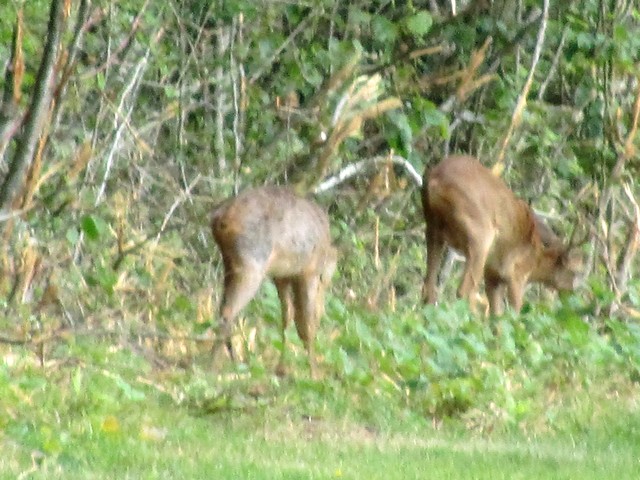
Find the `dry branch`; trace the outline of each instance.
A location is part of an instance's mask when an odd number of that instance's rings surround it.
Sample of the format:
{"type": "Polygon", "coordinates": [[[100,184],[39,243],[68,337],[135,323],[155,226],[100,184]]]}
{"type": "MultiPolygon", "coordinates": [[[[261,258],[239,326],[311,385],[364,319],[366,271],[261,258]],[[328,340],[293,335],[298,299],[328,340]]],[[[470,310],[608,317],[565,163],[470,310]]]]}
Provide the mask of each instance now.
{"type": "MultiPolygon", "coordinates": [[[[376,118],[388,111],[400,108],[403,104],[398,98],[390,97],[379,101],[379,97],[385,92],[382,86],[382,78],[378,73],[370,76],[359,76],[344,88],[344,92],[338,100],[331,116],[331,129],[326,140],[315,153],[315,174],[305,178],[298,185],[298,189],[304,192],[310,189],[321,179],[326,175],[331,160],[345,139],[358,133],[366,120],[376,118]]],[[[350,72],[355,68],[352,62],[345,67],[333,77],[345,78],[346,72],[350,72]]],[[[327,93],[338,88],[334,78],[327,83],[334,85],[331,89],[322,90],[327,93]]],[[[325,104],[330,100],[326,99],[325,104]]]]}
{"type": "Polygon", "coordinates": [[[633,214],[629,223],[629,227],[623,250],[620,254],[616,274],[616,281],[618,288],[618,294],[619,296],[626,291],[628,281],[631,276],[631,269],[632,263],[637,253],[640,243],[640,207],[634,196],[629,184],[625,183],[623,189],[633,209],[633,214]]]}
{"type": "MultiPolygon", "coordinates": [[[[119,148],[121,139],[125,126],[128,125],[130,117],[136,104],[135,100],[137,95],[139,85],[147,66],[152,46],[153,45],[149,45],[145,53],[136,66],[127,85],[122,93],[119,104],[115,111],[114,118],[114,138],[106,160],[106,165],[103,180],[96,196],[95,205],[100,204],[104,195],[107,181],[108,181],[116,152],[119,148]],[[128,108],[124,107],[127,102],[129,102],[128,108]]],[[[151,44],[157,42],[162,36],[165,30],[161,29],[151,44]]]]}
{"type": "MultiPolygon", "coordinates": [[[[116,49],[108,55],[103,64],[100,65],[86,72],[81,76],[81,80],[85,80],[89,78],[93,78],[100,73],[108,69],[123,59],[132,45],[136,34],[141,25],[143,16],[149,3],[149,0],[145,0],[145,2],[142,6],[134,19],[130,30],[126,38],[122,40],[116,49]]],[[[100,10],[96,12],[96,18],[98,18],[104,14],[104,10],[100,10]]]]}
{"type": "Polygon", "coordinates": [[[468,65],[455,72],[422,77],[419,82],[421,88],[427,90],[433,85],[441,85],[453,82],[460,81],[455,94],[451,96],[440,106],[440,110],[444,112],[448,112],[452,110],[455,104],[460,104],[473,92],[495,78],[495,75],[492,70],[488,73],[478,76],[478,71],[486,59],[489,46],[492,44],[492,38],[488,36],[481,47],[473,52],[468,65]]]}
{"type": "Polygon", "coordinates": [[[88,27],[89,0],[81,0],[79,6],[72,40],[67,50],[61,70],[61,76],[54,93],[55,103],[52,116],[51,125],[52,123],[51,131],[55,132],[62,112],[63,103],[62,98],[64,96],[68,82],[75,68],[76,60],[81,47],[83,34],[88,27]]]}
{"type": "Polygon", "coordinates": [[[547,76],[540,86],[538,93],[538,100],[542,100],[547,87],[550,81],[553,77],[558,67],[564,47],[569,30],[569,27],[566,25],[563,29],[558,47],[555,53],[547,76]]]}
{"type": "Polygon", "coordinates": [[[612,173],[612,178],[619,178],[627,161],[635,156],[636,150],[634,143],[638,128],[640,117],[640,77],[638,77],[637,82],[636,97],[634,103],[632,125],[624,144],[624,148],[622,154],[620,154],[612,173]]]}

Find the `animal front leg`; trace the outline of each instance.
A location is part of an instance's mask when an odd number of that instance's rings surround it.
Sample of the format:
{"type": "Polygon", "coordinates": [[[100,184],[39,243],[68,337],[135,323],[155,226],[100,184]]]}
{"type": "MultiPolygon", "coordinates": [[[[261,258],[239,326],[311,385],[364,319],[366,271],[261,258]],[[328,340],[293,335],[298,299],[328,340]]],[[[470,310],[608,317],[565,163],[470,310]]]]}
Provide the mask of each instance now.
{"type": "Polygon", "coordinates": [[[491,316],[498,316],[503,314],[505,284],[498,276],[486,273],[485,274],[485,289],[489,303],[491,316]]]}
{"type": "Polygon", "coordinates": [[[523,303],[524,292],[526,284],[526,278],[511,278],[508,283],[508,291],[509,301],[512,307],[515,312],[520,312],[522,307],[523,303]]]}
{"type": "Polygon", "coordinates": [[[426,232],[427,254],[427,270],[423,287],[422,295],[425,303],[435,304],[437,300],[437,279],[444,251],[446,246],[443,238],[438,232],[439,227],[434,221],[433,224],[427,226],[426,232]]]}

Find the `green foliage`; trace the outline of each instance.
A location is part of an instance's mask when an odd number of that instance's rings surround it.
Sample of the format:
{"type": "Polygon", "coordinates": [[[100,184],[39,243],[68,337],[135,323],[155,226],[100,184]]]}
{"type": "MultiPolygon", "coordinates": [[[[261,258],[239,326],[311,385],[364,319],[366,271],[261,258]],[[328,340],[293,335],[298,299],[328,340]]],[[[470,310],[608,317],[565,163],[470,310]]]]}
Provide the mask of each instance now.
{"type": "Polygon", "coordinates": [[[433,21],[432,17],[428,11],[421,11],[405,18],[404,21],[405,26],[409,33],[418,38],[422,37],[428,33],[431,28],[433,21]]]}

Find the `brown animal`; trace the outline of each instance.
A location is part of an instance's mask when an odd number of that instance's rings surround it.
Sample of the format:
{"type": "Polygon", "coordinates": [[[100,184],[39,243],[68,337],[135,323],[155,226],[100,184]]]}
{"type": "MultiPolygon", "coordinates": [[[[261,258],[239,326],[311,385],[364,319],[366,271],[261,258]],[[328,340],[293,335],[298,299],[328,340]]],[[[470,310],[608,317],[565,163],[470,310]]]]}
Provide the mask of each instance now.
{"type": "Polygon", "coordinates": [[[573,290],[576,284],[580,263],[578,252],[570,246],[565,246],[524,201],[516,197],[503,181],[482,165],[477,159],[467,156],[449,156],[432,169],[425,172],[422,194],[423,209],[426,222],[427,270],[423,291],[424,301],[435,304],[437,297],[437,277],[442,257],[447,243],[467,258],[463,277],[457,296],[467,299],[474,311],[480,283],[483,277],[491,313],[495,315],[502,313],[505,289],[512,307],[516,312],[522,308],[524,289],[529,282],[540,282],[559,291],[573,290]]]}
{"type": "Polygon", "coordinates": [[[316,375],[313,345],[318,321],[323,312],[325,290],[335,269],[337,252],[331,244],[328,216],[315,203],[297,196],[290,189],[279,187],[261,187],[244,191],[234,198],[228,199],[214,209],[211,222],[213,236],[221,252],[224,265],[224,293],[221,307],[222,327],[222,337],[233,356],[229,340],[231,327],[235,318],[242,309],[254,296],[265,277],[270,276],[275,283],[282,308],[282,336],[283,348],[277,370],[278,374],[285,374],[285,330],[293,315],[298,334],[307,350],[312,377],[316,375]]]}

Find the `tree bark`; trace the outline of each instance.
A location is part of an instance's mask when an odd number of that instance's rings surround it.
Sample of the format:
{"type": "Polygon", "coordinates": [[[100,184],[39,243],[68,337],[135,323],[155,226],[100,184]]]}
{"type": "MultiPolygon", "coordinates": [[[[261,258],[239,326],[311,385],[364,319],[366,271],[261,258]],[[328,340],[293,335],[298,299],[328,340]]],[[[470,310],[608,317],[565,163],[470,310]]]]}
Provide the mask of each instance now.
{"type": "Polygon", "coordinates": [[[51,4],[47,37],[43,57],[38,72],[33,95],[22,134],[18,140],[14,156],[9,165],[9,169],[0,189],[0,209],[5,211],[11,208],[11,204],[16,192],[23,180],[25,170],[32,160],[36,144],[45,118],[48,112],[53,90],[52,80],[62,28],[62,20],[61,22],[63,0],[52,0],[51,4]]]}
{"type": "Polygon", "coordinates": [[[2,104],[0,107],[0,166],[4,165],[4,156],[5,150],[18,129],[21,120],[16,116],[17,108],[17,101],[19,98],[19,88],[21,81],[21,75],[17,70],[25,68],[21,52],[22,11],[19,11],[13,32],[12,39],[11,56],[7,65],[5,73],[5,84],[2,104]]]}

